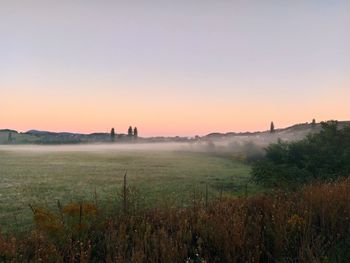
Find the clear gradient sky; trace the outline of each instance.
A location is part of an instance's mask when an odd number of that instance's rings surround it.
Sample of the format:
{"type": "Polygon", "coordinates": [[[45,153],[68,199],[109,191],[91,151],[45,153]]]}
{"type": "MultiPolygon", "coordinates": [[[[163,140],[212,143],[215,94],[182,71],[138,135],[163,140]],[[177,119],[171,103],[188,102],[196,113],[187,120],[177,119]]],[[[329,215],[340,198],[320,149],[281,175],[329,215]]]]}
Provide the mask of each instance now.
{"type": "Polygon", "coordinates": [[[0,128],[11,128],[23,131],[30,129],[82,132],[108,131],[114,126],[117,132],[126,132],[129,125],[138,126],[141,136],[162,135],[199,135],[215,132],[266,130],[273,119],[276,127],[284,127],[296,123],[310,121],[315,117],[317,121],[331,119],[350,120],[350,1],[296,0],[274,1],[196,0],[128,1],[72,0],[50,1],[18,0],[0,0],[0,128]]]}

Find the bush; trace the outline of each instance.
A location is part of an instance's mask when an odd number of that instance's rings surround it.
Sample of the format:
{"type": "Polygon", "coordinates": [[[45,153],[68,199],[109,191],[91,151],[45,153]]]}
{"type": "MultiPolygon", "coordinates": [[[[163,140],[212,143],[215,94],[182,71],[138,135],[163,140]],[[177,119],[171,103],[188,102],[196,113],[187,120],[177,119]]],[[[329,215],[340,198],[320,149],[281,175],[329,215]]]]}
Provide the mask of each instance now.
{"type": "Polygon", "coordinates": [[[252,171],[252,177],[255,182],[266,185],[273,186],[292,186],[318,179],[325,180],[332,180],[341,176],[350,176],[350,127],[346,127],[342,129],[338,129],[336,120],[322,123],[322,129],[320,133],[308,135],[305,139],[300,141],[287,143],[279,140],[276,144],[269,145],[266,150],[266,155],[264,159],[254,164],[252,171]]]}

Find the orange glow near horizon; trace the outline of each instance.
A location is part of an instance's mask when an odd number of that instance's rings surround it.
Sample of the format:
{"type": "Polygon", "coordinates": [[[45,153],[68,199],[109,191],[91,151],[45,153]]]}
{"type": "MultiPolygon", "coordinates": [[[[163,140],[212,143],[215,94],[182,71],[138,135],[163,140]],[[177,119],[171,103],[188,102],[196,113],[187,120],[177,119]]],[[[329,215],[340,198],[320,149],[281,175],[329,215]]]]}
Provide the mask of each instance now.
{"type": "Polygon", "coordinates": [[[116,93],[89,95],[91,94],[82,95],[72,94],[69,98],[64,94],[53,94],[49,95],[50,91],[41,93],[43,97],[29,93],[20,95],[13,91],[10,97],[16,97],[14,104],[11,99],[1,103],[2,113],[0,117],[1,128],[9,128],[24,131],[31,129],[55,131],[63,131],[84,133],[103,132],[109,132],[113,126],[118,133],[125,133],[130,125],[138,127],[141,136],[186,136],[203,135],[213,132],[237,132],[267,130],[271,121],[274,121],[276,128],[280,128],[303,122],[310,122],[314,117],[318,121],[333,119],[344,120],[350,120],[350,107],[347,102],[350,95],[349,89],[344,87],[331,97],[327,93],[315,95],[313,101],[301,98],[296,102],[291,103],[283,101],[272,103],[263,101],[259,102],[259,98],[244,99],[243,95],[241,101],[218,98],[212,100],[208,98],[203,98],[195,100],[190,96],[186,99],[181,99],[179,95],[173,96],[172,100],[159,99],[151,102],[146,99],[136,97],[132,99],[125,96],[125,100],[116,99],[116,93]],[[133,101],[132,105],[128,101],[133,101]]]}
{"type": "Polygon", "coordinates": [[[331,119],[350,120],[350,33],[350,7],[349,2],[305,1],[300,2],[263,3],[257,0],[249,1],[202,1],[198,3],[182,0],[152,4],[141,1],[58,1],[52,2],[27,0],[19,5],[16,1],[1,1],[0,6],[0,127],[26,131],[30,129],[87,133],[98,132],[109,132],[113,126],[118,133],[125,133],[130,125],[138,127],[140,136],[186,136],[203,135],[213,132],[237,132],[267,130],[272,120],[278,128],[311,121],[314,117],[317,122],[331,119]]]}

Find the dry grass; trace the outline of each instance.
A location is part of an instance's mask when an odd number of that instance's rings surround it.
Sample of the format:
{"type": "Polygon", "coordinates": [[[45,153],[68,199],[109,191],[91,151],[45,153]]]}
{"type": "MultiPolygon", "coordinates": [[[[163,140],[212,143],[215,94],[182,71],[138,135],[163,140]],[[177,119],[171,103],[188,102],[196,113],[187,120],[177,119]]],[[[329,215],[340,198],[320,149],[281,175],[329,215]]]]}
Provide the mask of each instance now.
{"type": "Polygon", "coordinates": [[[150,210],[127,210],[108,216],[93,203],[72,203],[63,207],[58,203],[58,212],[51,212],[43,209],[33,208],[35,222],[37,227],[34,231],[14,237],[0,238],[0,260],[7,262],[350,262],[350,180],[342,180],[334,183],[309,185],[295,193],[276,193],[246,198],[217,200],[206,205],[204,199],[193,200],[193,206],[185,208],[166,208],[150,210]]]}

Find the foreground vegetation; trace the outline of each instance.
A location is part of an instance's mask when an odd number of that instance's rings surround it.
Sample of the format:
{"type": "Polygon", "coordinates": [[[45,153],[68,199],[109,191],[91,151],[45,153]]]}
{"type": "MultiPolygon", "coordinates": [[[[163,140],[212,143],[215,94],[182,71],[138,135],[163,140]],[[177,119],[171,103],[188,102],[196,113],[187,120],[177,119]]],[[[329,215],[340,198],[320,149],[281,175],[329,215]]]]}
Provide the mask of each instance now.
{"type": "Polygon", "coordinates": [[[297,187],[301,184],[309,183],[316,180],[327,181],[336,179],[336,178],[350,175],[350,125],[339,129],[337,121],[321,122],[322,128],[320,133],[310,134],[303,140],[292,142],[284,142],[280,140],[278,143],[269,145],[266,150],[266,155],[264,159],[258,162],[253,165],[252,174],[254,180],[258,183],[269,186],[288,187],[297,187]]]}
{"type": "Polygon", "coordinates": [[[336,182],[310,185],[297,192],[289,194],[275,193],[246,198],[226,198],[207,203],[205,199],[194,199],[191,208],[145,209],[132,210],[129,202],[121,204],[121,209],[109,216],[94,203],[71,203],[63,207],[59,202],[57,210],[50,211],[34,207],[33,211],[36,229],[29,233],[16,237],[0,238],[0,259],[5,262],[349,262],[350,258],[350,194],[350,180],[341,180],[336,182]]]}

